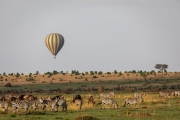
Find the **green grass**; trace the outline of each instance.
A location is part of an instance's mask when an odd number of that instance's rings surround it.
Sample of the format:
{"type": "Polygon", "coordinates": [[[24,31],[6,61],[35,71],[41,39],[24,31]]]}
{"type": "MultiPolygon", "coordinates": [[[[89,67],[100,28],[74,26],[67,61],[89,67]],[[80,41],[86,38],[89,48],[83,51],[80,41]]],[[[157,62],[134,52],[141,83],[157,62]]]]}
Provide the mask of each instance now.
{"type": "Polygon", "coordinates": [[[60,88],[61,90],[67,88],[71,88],[75,89],[81,87],[81,85],[85,85],[90,88],[94,87],[97,88],[99,87],[97,86],[104,86],[106,88],[113,88],[118,86],[118,84],[122,86],[133,86],[145,88],[148,86],[157,86],[157,85],[161,87],[164,83],[165,84],[169,86],[175,85],[176,87],[179,83],[180,86],[180,78],[178,79],[174,79],[168,80],[164,79],[154,80],[127,80],[115,81],[111,80],[107,81],[96,81],[90,82],[86,81],[77,83],[72,82],[66,83],[48,84],[40,84],[22,85],[10,87],[6,87],[0,86],[0,90],[2,91],[9,90],[21,90],[19,89],[25,90],[40,89],[47,90],[52,89],[56,89],[60,88]],[[145,84],[147,85],[144,85],[145,84]]]}
{"type": "MultiPolygon", "coordinates": [[[[22,115],[18,115],[11,112],[7,114],[4,114],[2,111],[0,114],[0,119],[3,120],[72,120],[80,116],[92,116],[96,118],[98,118],[102,120],[147,120],[158,120],[167,119],[167,120],[171,119],[176,120],[180,119],[180,113],[179,115],[180,109],[180,107],[176,102],[177,99],[173,98],[169,100],[168,99],[166,103],[157,103],[157,105],[151,104],[150,104],[148,100],[148,104],[144,103],[139,103],[135,109],[134,106],[126,107],[122,107],[123,102],[122,104],[120,101],[122,100],[117,100],[120,98],[114,98],[118,101],[119,105],[120,105],[118,110],[112,109],[110,109],[108,105],[105,110],[101,110],[100,107],[100,106],[93,108],[89,108],[81,110],[83,111],[74,110],[70,110],[66,112],[60,112],[62,111],[56,112],[58,113],[48,111],[46,112],[45,113],[40,110],[38,111],[31,111],[29,115],[24,115],[26,114],[21,111],[22,115]],[[170,103],[170,107],[169,105],[170,103]]],[[[124,95],[128,96],[129,94],[128,95],[124,94],[124,95]]],[[[151,93],[148,94],[151,95],[151,93]]]]}
{"type": "MultiPolygon", "coordinates": [[[[51,112],[49,107],[45,113],[40,109],[36,111],[30,109],[30,113],[26,116],[23,110],[20,110],[21,115],[16,114],[12,112],[11,108],[9,109],[9,113],[5,114],[1,108],[0,113],[0,120],[80,120],[74,118],[79,118],[85,116],[84,118],[90,116],[104,120],[180,120],[180,103],[176,103],[180,99],[175,97],[168,99],[162,98],[162,99],[158,97],[158,92],[147,91],[147,96],[144,98],[146,102],[140,103],[135,107],[133,106],[123,107],[125,99],[133,96],[133,92],[123,91],[114,91],[116,96],[115,99],[119,105],[119,109],[115,110],[116,109],[110,109],[108,105],[105,110],[101,110],[99,105],[92,106],[87,104],[87,100],[88,96],[93,95],[96,102],[99,101],[97,92],[78,92],[80,91],[71,94],[67,94],[61,93],[67,101],[68,107],[68,112],[62,112],[60,107],[58,112],[51,112]],[[81,112],[72,102],[72,96],[76,94],[81,94],[83,98],[83,104],[81,112]]],[[[85,85],[88,87],[94,87],[103,86],[106,88],[112,88],[117,87],[118,84],[125,86],[148,87],[146,86],[141,86],[145,83],[148,82],[152,83],[149,85],[155,86],[157,85],[162,86],[164,82],[167,86],[176,85],[180,84],[180,79],[173,79],[171,80],[152,80],[145,81],[141,80],[135,81],[117,81],[97,82],[99,81],[93,82],[72,83],[56,84],[41,84],[25,85],[8,88],[6,87],[0,87],[1,91],[14,89],[19,90],[41,89],[45,90],[54,89],[61,88],[59,89],[71,88],[75,89],[80,87],[81,85],[85,85]]],[[[42,94],[35,94],[35,96],[44,96],[51,95],[51,96],[60,95],[58,93],[46,93],[42,94]]]]}

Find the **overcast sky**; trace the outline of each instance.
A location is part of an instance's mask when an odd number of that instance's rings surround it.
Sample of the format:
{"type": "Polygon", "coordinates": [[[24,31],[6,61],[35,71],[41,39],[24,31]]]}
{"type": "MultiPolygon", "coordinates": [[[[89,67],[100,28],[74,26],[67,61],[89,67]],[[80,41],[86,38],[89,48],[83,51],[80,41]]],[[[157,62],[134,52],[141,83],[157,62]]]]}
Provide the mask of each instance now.
{"type": "Polygon", "coordinates": [[[81,72],[90,71],[104,71],[104,72],[117,70],[118,71],[145,70],[148,71],[155,70],[154,66],[158,63],[167,64],[169,65],[168,71],[180,71],[180,0],[0,0],[0,73],[6,72],[7,73],[34,73],[38,71],[42,73],[55,70],[58,71],[66,71],[77,70],[81,72]],[[58,33],[62,34],[65,40],[65,44],[55,59],[46,47],[45,42],[45,37],[50,33],[58,33]]]}

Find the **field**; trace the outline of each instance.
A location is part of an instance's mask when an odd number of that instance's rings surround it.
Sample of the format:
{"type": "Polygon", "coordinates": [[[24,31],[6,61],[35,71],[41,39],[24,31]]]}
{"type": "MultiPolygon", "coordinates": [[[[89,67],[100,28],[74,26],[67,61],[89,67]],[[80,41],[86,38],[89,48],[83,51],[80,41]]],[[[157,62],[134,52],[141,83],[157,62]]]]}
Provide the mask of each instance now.
{"type": "MultiPolygon", "coordinates": [[[[75,79],[74,81],[70,79],[63,78],[64,82],[60,81],[49,84],[49,82],[45,83],[37,84],[34,83],[30,84],[31,82],[27,84],[12,84],[13,87],[4,87],[3,84],[0,88],[2,94],[9,92],[14,94],[16,90],[17,91],[21,91],[21,94],[33,94],[34,96],[43,97],[48,96],[63,95],[67,101],[68,107],[68,112],[62,112],[60,107],[58,112],[51,112],[49,107],[44,113],[40,107],[36,112],[30,109],[30,113],[26,116],[23,110],[20,111],[21,115],[18,115],[12,112],[10,107],[8,114],[4,113],[0,108],[0,120],[82,120],[84,116],[84,120],[92,120],[96,119],[105,120],[131,120],[129,119],[138,120],[145,120],[143,119],[152,120],[160,120],[164,119],[169,120],[176,120],[180,119],[180,102],[179,98],[173,96],[169,99],[170,98],[158,98],[158,91],[174,91],[180,89],[180,73],[169,73],[166,75],[160,77],[149,75],[146,79],[138,74],[128,73],[124,73],[119,77],[115,74],[108,75],[106,74],[100,79],[100,75],[95,78],[90,79],[90,75],[84,77],[88,77],[88,81],[83,79],[75,79]],[[120,107],[116,110],[107,106],[105,110],[101,110],[101,105],[96,104],[100,103],[99,94],[100,86],[104,88],[104,92],[115,91],[115,99],[120,107]],[[124,107],[124,102],[126,98],[133,96],[134,92],[146,92],[146,96],[144,98],[145,102],[140,102],[137,106],[133,106],[124,107]],[[82,110],[78,110],[78,108],[72,102],[72,97],[77,94],[80,94],[83,98],[83,103],[82,110]],[[95,98],[95,107],[87,103],[87,99],[91,94],[95,98]],[[44,91],[35,91],[40,89],[44,91]],[[115,78],[115,80],[112,79],[115,78]]],[[[15,79],[11,76],[2,77],[4,82],[6,78],[8,78],[8,82],[13,81],[9,78],[15,79]]],[[[53,79],[60,79],[56,76],[50,78],[53,79]]],[[[19,76],[22,78],[16,78],[16,80],[23,79],[23,76],[19,76]]],[[[73,75],[73,79],[78,76],[73,75]]],[[[41,79],[40,77],[35,79],[41,79]]],[[[66,76],[71,76],[70,74],[66,76]]]]}

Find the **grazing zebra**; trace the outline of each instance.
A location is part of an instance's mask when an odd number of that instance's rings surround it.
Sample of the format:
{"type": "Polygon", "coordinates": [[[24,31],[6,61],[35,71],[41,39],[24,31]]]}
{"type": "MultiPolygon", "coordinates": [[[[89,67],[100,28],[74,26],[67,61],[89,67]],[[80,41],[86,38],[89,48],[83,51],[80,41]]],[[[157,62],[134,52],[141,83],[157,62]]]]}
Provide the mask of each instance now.
{"type": "Polygon", "coordinates": [[[159,97],[163,98],[162,97],[168,98],[166,97],[170,98],[171,94],[170,92],[166,92],[160,91],[159,93],[159,97]]]}
{"type": "Polygon", "coordinates": [[[24,101],[13,101],[11,102],[12,106],[12,110],[16,113],[16,111],[19,115],[19,111],[18,111],[21,107],[21,109],[25,109],[26,114],[30,111],[28,110],[30,106],[30,103],[28,101],[22,100],[24,101]]]}
{"type": "Polygon", "coordinates": [[[49,96],[46,100],[42,100],[41,103],[42,105],[43,103],[43,110],[45,110],[46,106],[51,106],[51,111],[56,111],[57,113],[57,104],[60,99],[60,97],[58,96],[56,96],[52,98],[49,96]]]}
{"type": "Polygon", "coordinates": [[[58,107],[60,106],[62,106],[62,111],[67,111],[67,104],[65,99],[63,98],[62,98],[57,102],[56,106],[57,108],[54,110],[58,111],[58,107]]]}
{"type": "Polygon", "coordinates": [[[146,95],[145,91],[144,93],[134,93],[134,97],[139,97],[146,96],[146,95]]]}
{"type": "Polygon", "coordinates": [[[3,108],[5,110],[3,111],[7,113],[8,111],[8,107],[11,106],[11,103],[7,101],[0,101],[0,108],[3,108]]]}
{"type": "Polygon", "coordinates": [[[18,113],[19,114],[18,110],[21,108],[21,109],[25,109],[26,115],[29,111],[29,107],[32,106],[35,111],[37,109],[39,104],[42,103],[42,98],[38,98],[40,99],[32,100],[28,100],[16,101],[12,101],[11,104],[13,111],[18,113]]]}
{"type": "Polygon", "coordinates": [[[100,93],[99,99],[100,98],[104,99],[102,98],[108,98],[115,97],[115,96],[114,92],[110,92],[108,93],[100,93]]]}
{"type": "Polygon", "coordinates": [[[124,107],[126,107],[128,105],[134,104],[136,106],[139,101],[144,102],[143,98],[141,97],[136,97],[132,98],[128,98],[125,100],[124,107]]]}
{"type": "Polygon", "coordinates": [[[79,106],[79,110],[81,110],[83,102],[82,99],[76,99],[75,101],[75,105],[78,106],[79,106]]]}
{"type": "MultiPolygon", "coordinates": [[[[111,98],[105,98],[103,99],[101,104],[102,104],[103,107],[104,105],[104,110],[105,108],[105,106],[109,104],[111,108],[112,104],[114,107],[114,109],[118,109],[118,105],[116,101],[111,98]]],[[[102,107],[100,108],[102,109],[102,107]]]]}

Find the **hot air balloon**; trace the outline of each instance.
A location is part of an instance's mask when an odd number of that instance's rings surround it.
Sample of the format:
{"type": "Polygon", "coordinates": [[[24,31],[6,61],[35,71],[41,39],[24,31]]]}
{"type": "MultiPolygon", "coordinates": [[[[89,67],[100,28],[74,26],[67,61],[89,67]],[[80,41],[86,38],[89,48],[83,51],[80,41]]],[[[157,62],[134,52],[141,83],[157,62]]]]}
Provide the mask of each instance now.
{"type": "Polygon", "coordinates": [[[47,34],[45,41],[45,43],[50,52],[54,55],[54,58],[56,58],[57,53],[60,51],[64,44],[64,39],[62,35],[57,33],[52,33],[48,35],[47,34]]]}

